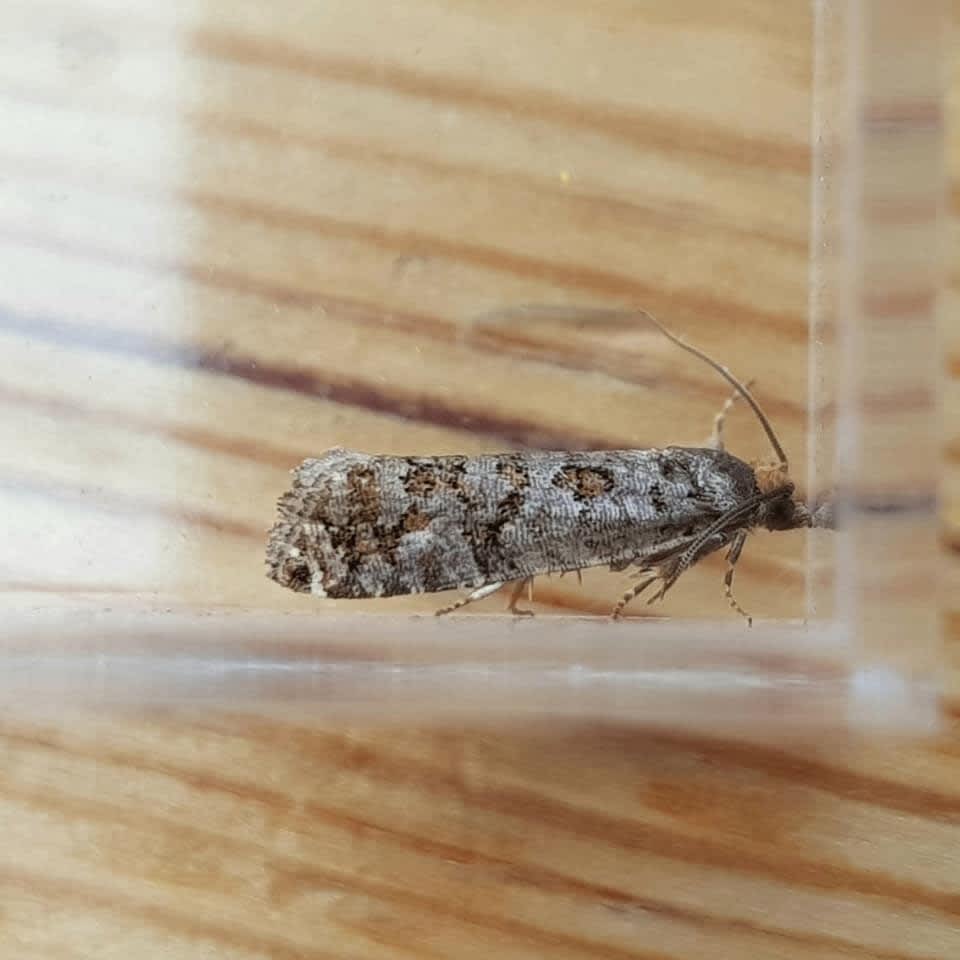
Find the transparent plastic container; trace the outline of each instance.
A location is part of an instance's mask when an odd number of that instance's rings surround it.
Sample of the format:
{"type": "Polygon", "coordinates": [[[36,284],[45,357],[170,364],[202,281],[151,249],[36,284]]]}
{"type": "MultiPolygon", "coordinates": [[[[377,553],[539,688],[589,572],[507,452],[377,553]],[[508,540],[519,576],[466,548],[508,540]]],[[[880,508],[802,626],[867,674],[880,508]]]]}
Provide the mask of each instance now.
{"type": "MultiPolygon", "coordinates": [[[[738,574],[739,599],[757,615],[752,630],[726,608],[718,566],[705,563],[674,587],[668,607],[637,609],[645,616],[611,623],[597,598],[570,614],[519,619],[490,611],[497,599],[457,617],[433,618],[441,597],[377,604],[323,603],[281,594],[265,580],[254,596],[241,597],[232,570],[262,569],[263,541],[288,467],[362,432],[370,452],[452,453],[440,413],[416,437],[417,449],[395,449],[406,412],[431,409],[420,393],[381,406],[400,426],[308,418],[302,408],[260,407],[260,390],[286,390],[337,402],[360,390],[347,378],[320,387],[307,358],[330,344],[296,337],[314,315],[332,316],[356,351],[391,353],[395,330],[437,332],[426,317],[396,309],[388,329],[353,301],[292,294],[261,279],[254,303],[226,260],[203,274],[204,282],[232,287],[238,338],[284,345],[304,360],[271,368],[224,337],[220,346],[191,341],[191,312],[219,310],[209,289],[188,305],[175,276],[183,267],[183,236],[202,249],[219,241],[195,230],[191,175],[163,168],[176,153],[166,141],[130,143],[136,176],[107,167],[125,223],[172,238],[167,245],[151,238],[149,269],[139,270],[137,236],[108,237],[113,211],[96,196],[98,133],[86,96],[102,80],[74,93],[33,87],[30,98],[71,114],[80,161],[46,168],[26,151],[6,196],[8,290],[14,291],[3,329],[12,370],[3,389],[9,415],[3,506],[9,530],[0,549],[5,575],[0,700],[6,708],[56,710],[67,704],[128,707],[170,706],[407,723],[558,719],[776,737],[874,729],[909,734],[935,730],[942,655],[939,623],[937,505],[939,462],[937,306],[942,279],[944,14],[941,3],[814,2],[807,387],[798,483],[811,497],[836,491],[839,530],[806,534],[799,591],[781,590],[780,542],[772,535],[738,574]],[[79,350],[91,372],[61,391],[61,351],[79,350]],[[94,243],[76,242],[72,215],[104,223],[94,243]],[[193,444],[224,454],[201,471],[181,448],[193,444]],[[208,395],[195,378],[227,378],[242,368],[244,380],[208,395]],[[262,531],[237,505],[254,490],[262,531]],[[30,259],[35,247],[57,261],[51,276],[30,259]],[[176,178],[179,203],[150,208],[176,178]],[[301,326],[288,326],[270,310],[305,312],[301,326]],[[106,299],[129,284],[126,309],[106,299]],[[56,186],[72,194],[60,206],[56,186]]],[[[423,369],[422,379],[487,377],[490,391],[519,389],[538,411],[538,379],[511,382],[509,365],[518,357],[549,363],[557,342],[580,363],[579,378],[612,378],[619,386],[607,405],[637,397],[633,419],[655,418],[666,444],[693,422],[672,407],[676,372],[691,388],[704,430],[726,388],[649,330],[612,343],[602,328],[503,329],[474,319],[523,300],[549,301],[552,281],[546,269],[536,290],[518,283],[458,308],[454,341],[487,351],[483,368],[423,369]],[[496,355],[509,334],[513,359],[496,355]]],[[[66,35],[75,46],[130,42],[49,11],[21,28],[36,49],[66,35]]],[[[154,45],[171,57],[170,86],[150,90],[183,120],[198,115],[190,99],[203,77],[185,76],[176,63],[180,23],[154,45]]],[[[440,284],[430,254],[411,240],[409,255],[396,256],[392,289],[440,284]]],[[[717,357],[745,378],[758,374],[757,396],[778,422],[777,375],[750,369],[749,356],[722,353],[717,357]]],[[[641,303],[688,339],[717,353],[727,338],[717,326],[708,345],[671,316],[669,290],[641,303]]],[[[622,582],[607,573],[587,576],[584,596],[617,598],[622,582]]],[[[733,440],[753,437],[756,426],[739,407],[733,440]]],[[[136,103],[118,97],[106,126],[136,112],[136,103]]],[[[406,376],[417,357],[398,354],[388,375],[406,376]]],[[[593,306],[638,301],[639,291],[626,289],[593,306]]],[[[464,417],[458,428],[483,432],[482,416],[464,417]]],[[[576,431],[544,429],[540,446],[576,431]]],[[[30,126],[26,142],[42,142],[44,130],[30,126]]],[[[519,445],[539,438],[517,426],[519,445]]],[[[291,134],[290,154],[307,148],[291,134]]],[[[745,338],[731,331],[731,350],[745,338]]]]}

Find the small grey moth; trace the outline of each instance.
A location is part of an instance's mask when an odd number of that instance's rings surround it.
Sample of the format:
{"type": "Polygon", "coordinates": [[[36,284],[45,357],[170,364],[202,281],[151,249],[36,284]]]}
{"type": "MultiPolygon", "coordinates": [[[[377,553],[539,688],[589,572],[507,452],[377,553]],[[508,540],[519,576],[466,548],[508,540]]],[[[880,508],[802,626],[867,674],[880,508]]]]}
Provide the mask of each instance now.
{"type": "Polygon", "coordinates": [[[711,446],[602,451],[531,451],[471,456],[412,457],[365,454],[336,447],[294,469],[292,488],[279,499],[277,520],[270,533],[267,551],[268,577],[293,590],[331,598],[374,598],[467,588],[468,595],[437,613],[444,614],[489,595],[511,581],[517,584],[508,609],[522,615],[516,604],[522,590],[537,575],[606,566],[618,571],[638,566],[640,580],[613,606],[612,617],[619,617],[629,602],[656,584],[648,603],[663,597],[684,572],[710,553],[727,547],[725,594],[732,607],[751,621],[732,595],[733,572],[749,531],[758,528],[779,531],[834,524],[829,502],[812,512],[796,498],[786,456],[768,420],[747,387],[721,365],[641,311],[636,314],[651,323],[678,346],[703,360],[737,391],[716,418],[711,446]],[[725,451],[722,430],[724,418],[737,395],[749,404],[772,444],[775,460],[750,464],[725,451]]]}

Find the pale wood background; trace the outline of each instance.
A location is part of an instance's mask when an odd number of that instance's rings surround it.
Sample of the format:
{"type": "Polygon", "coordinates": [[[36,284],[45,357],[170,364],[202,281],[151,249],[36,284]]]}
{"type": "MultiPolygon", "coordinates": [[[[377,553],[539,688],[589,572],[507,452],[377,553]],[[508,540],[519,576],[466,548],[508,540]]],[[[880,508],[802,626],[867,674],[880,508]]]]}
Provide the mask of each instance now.
{"type": "MultiPolygon", "coordinates": [[[[810,35],[809,4],[760,0],[568,3],[419,0],[413,3],[65,3],[10,0],[0,14],[0,356],[0,502],[5,528],[0,563],[5,610],[22,628],[32,610],[170,609],[307,611],[324,605],[279,591],[262,577],[263,534],[291,464],[336,443],[385,452],[469,452],[517,445],[608,446],[700,441],[727,390],[648,331],[471,322],[508,304],[643,304],[757,384],[803,481],[806,453],[810,35]]],[[[947,732],[935,740],[746,745],[730,740],[620,728],[429,730],[334,725],[169,711],[2,713],[0,947],[11,958],[272,957],[951,958],[960,954],[960,775],[955,706],[948,702],[947,732]]],[[[768,618],[802,613],[805,561],[801,537],[758,537],[741,565],[740,600],[768,618]]],[[[605,572],[538,585],[539,610],[605,613],[623,582],[605,572]]],[[[957,547],[955,390],[960,374],[955,328],[946,326],[948,415],[945,542],[957,547]]],[[[717,619],[728,615],[712,563],[675,590],[664,612],[717,619]]],[[[960,73],[951,76],[951,198],[960,202],[960,73]]],[[[730,446],[747,457],[764,453],[760,431],[741,413],[730,424],[730,446]]],[[[960,280],[953,258],[945,315],[955,317],[960,280]]],[[[391,601],[391,613],[433,607],[431,599],[391,601]]]]}

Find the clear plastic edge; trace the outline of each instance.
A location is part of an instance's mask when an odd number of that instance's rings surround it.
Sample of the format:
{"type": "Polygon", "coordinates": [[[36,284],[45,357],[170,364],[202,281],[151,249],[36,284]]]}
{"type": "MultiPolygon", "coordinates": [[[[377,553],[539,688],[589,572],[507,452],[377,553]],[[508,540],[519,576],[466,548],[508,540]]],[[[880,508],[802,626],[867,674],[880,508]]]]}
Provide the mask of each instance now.
{"type": "Polygon", "coordinates": [[[30,629],[6,644],[0,698],[6,706],[40,711],[75,706],[214,708],[274,715],[288,713],[327,720],[420,723],[476,722],[542,717],[676,729],[695,733],[743,735],[875,730],[923,733],[936,728],[936,689],[925,681],[879,665],[859,665],[847,656],[851,647],[838,623],[768,622],[749,630],[739,621],[726,625],[651,619],[616,622],[593,618],[521,619],[505,616],[422,617],[282,615],[252,611],[102,611],[77,609],[65,619],[62,612],[24,611],[30,629]]]}

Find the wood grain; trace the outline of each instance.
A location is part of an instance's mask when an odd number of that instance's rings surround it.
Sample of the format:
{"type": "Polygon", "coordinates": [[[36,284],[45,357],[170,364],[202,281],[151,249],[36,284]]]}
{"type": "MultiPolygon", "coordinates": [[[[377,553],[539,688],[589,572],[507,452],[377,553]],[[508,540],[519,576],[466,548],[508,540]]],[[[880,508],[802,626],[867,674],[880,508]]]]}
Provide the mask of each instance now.
{"type": "MultiPolygon", "coordinates": [[[[118,617],[183,623],[183,658],[196,651],[191,622],[229,656],[232,620],[268,617],[282,645],[293,614],[344,612],[276,589],[262,574],[263,535],[292,464],[335,443],[395,453],[475,452],[523,445],[604,447],[702,441],[727,389],[646,329],[509,322],[502,309],[527,302],[596,306],[641,304],[747,377],[751,375],[801,478],[806,478],[809,373],[811,5],[750,0],[595,3],[457,0],[170,4],[8,0],[0,14],[0,355],[0,594],[8,638],[3,689],[24,681],[0,717],[0,954],[28,958],[540,958],[721,958],[943,960],[960,955],[960,752],[954,696],[937,738],[742,739],[678,729],[540,718],[427,730],[387,715],[350,727],[298,705],[282,717],[234,707],[78,705],[67,687],[56,698],[12,672],[34,639],[95,642],[118,617]]],[[[957,692],[959,493],[960,357],[955,326],[960,280],[953,255],[942,300],[947,446],[942,485],[948,694],[957,692]]],[[[801,616],[811,555],[801,537],[756,537],[739,568],[740,600],[769,619],[801,616]]],[[[602,571],[537,585],[539,612],[602,614],[624,582],[602,571]]],[[[726,616],[717,564],[703,564],[655,612],[714,621],[726,616]]],[[[960,74],[954,57],[948,84],[949,248],[956,253],[960,193],[960,74]]],[[[759,430],[739,409],[729,428],[730,447],[747,458],[765,452],[759,430]]],[[[879,397],[873,412],[924,411],[930,396],[896,386],[879,397]]],[[[879,205],[876,217],[908,229],[936,211],[915,203],[879,205]]],[[[872,306],[895,317],[930,304],[892,298],[880,289],[872,306]]],[[[430,612],[437,598],[398,599],[389,613],[430,612]]]]}

